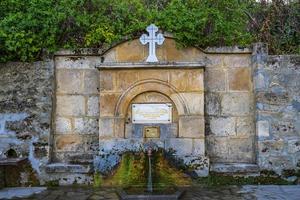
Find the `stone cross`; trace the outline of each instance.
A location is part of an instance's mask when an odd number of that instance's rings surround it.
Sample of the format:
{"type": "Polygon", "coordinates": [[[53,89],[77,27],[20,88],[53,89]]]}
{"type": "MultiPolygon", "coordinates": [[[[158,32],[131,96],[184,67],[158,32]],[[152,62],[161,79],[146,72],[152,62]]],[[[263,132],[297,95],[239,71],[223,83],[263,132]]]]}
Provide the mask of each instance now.
{"type": "Polygon", "coordinates": [[[163,34],[160,33],[156,35],[157,30],[158,32],[158,27],[157,27],[153,24],[152,24],[146,28],[146,29],[149,34],[149,36],[145,34],[143,34],[140,38],[140,42],[144,45],[148,43],[149,43],[149,54],[147,59],[146,62],[158,62],[158,60],[156,56],[156,42],[158,45],[162,45],[165,39],[163,35],[163,34]]]}

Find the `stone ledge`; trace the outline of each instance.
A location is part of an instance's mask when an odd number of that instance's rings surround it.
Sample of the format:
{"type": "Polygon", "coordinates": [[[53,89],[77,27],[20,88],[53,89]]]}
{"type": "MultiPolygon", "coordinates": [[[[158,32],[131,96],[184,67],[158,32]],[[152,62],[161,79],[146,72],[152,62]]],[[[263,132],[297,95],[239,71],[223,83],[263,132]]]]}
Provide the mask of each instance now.
{"type": "Polygon", "coordinates": [[[85,174],[94,172],[93,171],[93,169],[91,165],[76,165],[72,164],[58,163],[52,163],[47,165],[46,165],[45,169],[47,173],[80,173],[85,174]]]}
{"type": "Polygon", "coordinates": [[[257,164],[239,163],[212,163],[210,168],[210,172],[211,171],[219,173],[257,173],[259,172],[259,168],[257,164]]]}

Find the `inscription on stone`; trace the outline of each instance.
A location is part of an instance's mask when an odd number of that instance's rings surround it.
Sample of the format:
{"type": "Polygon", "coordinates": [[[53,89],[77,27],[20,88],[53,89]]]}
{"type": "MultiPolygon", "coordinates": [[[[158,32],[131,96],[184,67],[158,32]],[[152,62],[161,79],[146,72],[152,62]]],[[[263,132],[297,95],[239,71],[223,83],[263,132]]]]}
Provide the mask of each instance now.
{"type": "Polygon", "coordinates": [[[172,104],[168,103],[164,103],[166,104],[132,104],[132,123],[137,123],[141,124],[148,123],[171,123],[172,121],[172,104]]]}

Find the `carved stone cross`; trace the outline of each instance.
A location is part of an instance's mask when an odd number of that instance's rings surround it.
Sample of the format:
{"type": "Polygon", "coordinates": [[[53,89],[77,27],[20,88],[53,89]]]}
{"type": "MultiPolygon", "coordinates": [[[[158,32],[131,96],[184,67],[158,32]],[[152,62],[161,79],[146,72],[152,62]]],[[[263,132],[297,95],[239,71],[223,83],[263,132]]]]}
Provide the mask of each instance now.
{"type": "Polygon", "coordinates": [[[146,29],[149,34],[149,36],[145,34],[143,34],[140,38],[140,42],[144,45],[148,43],[149,43],[149,54],[147,59],[146,62],[158,62],[158,60],[156,56],[156,43],[159,45],[163,44],[163,43],[165,39],[163,35],[163,34],[160,33],[156,35],[157,30],[158,32],[158,27],[157,27],[153,24],[152,24],[146,28],[146,29]]]}

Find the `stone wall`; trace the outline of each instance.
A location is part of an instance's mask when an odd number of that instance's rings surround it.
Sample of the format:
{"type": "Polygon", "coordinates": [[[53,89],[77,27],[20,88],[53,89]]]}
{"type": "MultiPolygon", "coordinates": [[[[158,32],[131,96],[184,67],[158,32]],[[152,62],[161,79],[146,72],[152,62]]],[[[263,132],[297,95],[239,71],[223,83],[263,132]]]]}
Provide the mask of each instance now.
{"type": "Polygon", "coordinates": [[[272,170],[280,174],[283,170],[296,169],[300,167],[300,55],[268,56],[267,53],[267,48],[261,44],[254,47],[254,54],[253,58],[256,64],[254,67],[255,71],[256,116],[257,120],[256,124],[258,139],[258,148],[257,152],[258,156],[258,163],[261,169],[272,170]]]}
{"type": "Polygon", "coordinates": [[[18,157],[28,157],[31,164],[36,173],[42,178],[43,174],[43,167],[49,160],[51,142],[50,138],[52,103],[52,101],[54,70],[52,61],[43,61],[45,62],[25,63],[8,63],[0,65],[0,158],[4,158],[8,156],[7,154],[8,150],[12,149],[16,152],[18,157]]]}
{"type": "Polygon", "coordinates": [[[55,100],[56,103],[54,119],[54,132],[53,139],[54,143],[53,154],[53,162],[59,162],[76,164],[81,163],[92,163],[93,156],[98,149],[99,131],[98,125],[99,117],[99,74],[95,66],[101,62],[101,57],[97,56],[63,56],[57,55],[55,58],[56,85],[55,100]]]}
{"type": "Polygon", "coordinates": [[[205,113],[206,133],[207,153],[212,163],[255,163],[255,135],[254,100],[252,78],[251,54],[248,49],[236,51],[224,48],[222,49],[213,49],[210,54],[207,54],[207,62],[205,70],[205,76],[204,80],[205,86],[205,113]]]}

